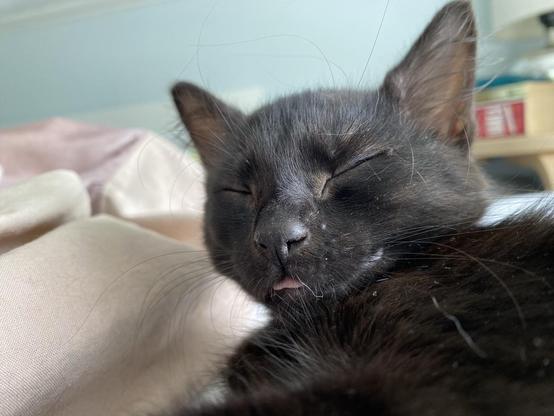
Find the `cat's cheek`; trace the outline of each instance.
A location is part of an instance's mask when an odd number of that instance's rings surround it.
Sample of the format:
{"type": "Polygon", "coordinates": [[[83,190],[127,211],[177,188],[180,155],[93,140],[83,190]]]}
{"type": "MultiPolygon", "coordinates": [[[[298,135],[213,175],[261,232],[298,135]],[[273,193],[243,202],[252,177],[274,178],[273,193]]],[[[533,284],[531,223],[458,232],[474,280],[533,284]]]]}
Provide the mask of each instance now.
{"type": "Polygon", "coordinates": [[[224,197],[214,198],[210,203],[212,207],[210,215],[206,217],[206,221],[209,221],[214,236],[218,241],[221,246],[234,250],[239,249],[245,250],[248,247],[250,231],[254,216],[253,204],[249,201],[249,197],[245,195],[229,195],[224,197]]]}

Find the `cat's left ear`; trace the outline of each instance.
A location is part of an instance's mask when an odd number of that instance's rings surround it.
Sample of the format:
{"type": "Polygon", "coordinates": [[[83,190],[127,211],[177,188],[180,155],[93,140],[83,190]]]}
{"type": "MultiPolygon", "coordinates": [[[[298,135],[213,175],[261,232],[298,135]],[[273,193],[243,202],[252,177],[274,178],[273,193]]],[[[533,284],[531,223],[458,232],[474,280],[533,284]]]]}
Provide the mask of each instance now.
{"type": "Polygon", "coordinates": [[[244,116],[240,111],[228,105],[203,89],[191,83],[179,82],[171,90],[172,96],[178,112],[183,123],[187,129],[205,167],[210,170],[220,162],[225,152],[223,148],[231,130],[243,120],[244,116]]]}
{"type": "Polygon", "coordinates": [[[474,17],[469,1],[454,1],[449,3],[439,11],[398,66],[388,73],[382,89],[397,100],[400,109],[422,129],[432,131],[442,139],[462,145],[468,145],[472,140],[474,131],[473,116],[473,91],[475,76],[476,34],[474,17]]]}

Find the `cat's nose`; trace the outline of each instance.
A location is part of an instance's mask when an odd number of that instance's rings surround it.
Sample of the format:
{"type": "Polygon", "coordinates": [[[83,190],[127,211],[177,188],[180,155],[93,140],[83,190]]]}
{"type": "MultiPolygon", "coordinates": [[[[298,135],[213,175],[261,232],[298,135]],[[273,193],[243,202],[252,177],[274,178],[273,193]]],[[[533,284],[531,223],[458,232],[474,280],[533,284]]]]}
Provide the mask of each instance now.
{"type": "Polygon", "coordinates": [[[265,225],[259,226],[254,235],[254,242],[258,248],[268,256],[271,257],[275,256],[281,265],[285,265],[291,254],[300,247],[304,245],[308,239],[309,233],[307,227],[299,221],[287,221],[279,224],[272,223],[265,225]]]}

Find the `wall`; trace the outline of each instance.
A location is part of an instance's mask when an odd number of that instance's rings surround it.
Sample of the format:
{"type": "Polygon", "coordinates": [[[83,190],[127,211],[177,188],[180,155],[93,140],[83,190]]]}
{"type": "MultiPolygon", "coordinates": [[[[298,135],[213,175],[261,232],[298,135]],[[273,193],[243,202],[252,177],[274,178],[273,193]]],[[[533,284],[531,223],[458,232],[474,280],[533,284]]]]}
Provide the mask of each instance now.
{"type": "MultiPolygon", "coordinates": [[[[358,85],[370,86],[379,83],[387,69],[398,60],[435,12],[447,0],[391,0],[370,63],[362,78],[365,65],[378,31],[386,0],[264,0],[207,1],[203,0],[160,0],[125,2],[125,7],[113,7],[121,2],[96,0],[99,8],[91,8],[89,0],[86,10],[76,10],[63,14],[40,15],[4,23],[0,27],[0,126],[7,126],[58,115],[115,125],[148,127],[165,134],[170,132],[175,120],[167,94],[169,86],[177,79],[193,80],[247,109],[271,97],[309,86],[358,85]]],[[[479,14],[487,21],[487,0],[478,0],[476,6],[479,14]]]]}
{"type": "MultiPolygon", "coordinates": [[[[86,14],[24,21],[0,29],[0,125],[11,125],[56,115],[67,115],[87,119],[144,126],[164,131],[170,127],[173,116],[165,116],[168,88],[176,79],[189,79],[241,102],[244,107],[252,106],[264,99],[303,87],[357,84],[376,35],[386,1],[351,0],[347,2],[326,0],[287,0],[265,1],[254,0],[212,1],[199,0],[137,2],[137,7],[86,14]]],[[[423,4],[409,0],[394,0],[390,3],[372,59],[362,84],[375,84],[402,53],[444,0],[429,0],[423,4]]]]}
{"type": "Polygon", "coordinates": [[[512,40],[500,39],[494,35],[492,21],[493,19],[491,6],[492,0],[475,0],[472,2],[477,17],[477,21],[479,29],[479,43],[477,67],[479,78],[492,78],[509,71],[510,66],[517,58],[531,50],[534,50],[543,46],[545,42],[543,37],[520,40],[510,39],[512,40]]]}

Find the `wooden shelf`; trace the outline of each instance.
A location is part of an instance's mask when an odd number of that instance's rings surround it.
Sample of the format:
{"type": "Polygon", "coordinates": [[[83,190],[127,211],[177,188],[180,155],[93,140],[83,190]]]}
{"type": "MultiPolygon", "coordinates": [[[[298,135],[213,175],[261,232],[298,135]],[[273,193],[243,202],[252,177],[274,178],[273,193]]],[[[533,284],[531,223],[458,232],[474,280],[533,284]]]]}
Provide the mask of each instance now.
{"type": "Polygon", "coordinates": [[[487,139],[477,139],[472,146],[472,150],[473,154],[476,159],[484,159],[500,157],[503,158],[508,158],[516,163],[529,167],[535,170],[542,180],[545,189],[550,190],[554,190],[554,135],[546,135],[538,137],[522,137],[487,139]]]}
{"type": "Polygon", "coordinates": [[[554,134],[550,136],[532,137],[516,137],[506,138],[484,139],[476,139],[472,146],[473,155],[478,159],[484,159],[498,157],[512,157],[529,156],[550,153],[554,153],[554,134]]]}

